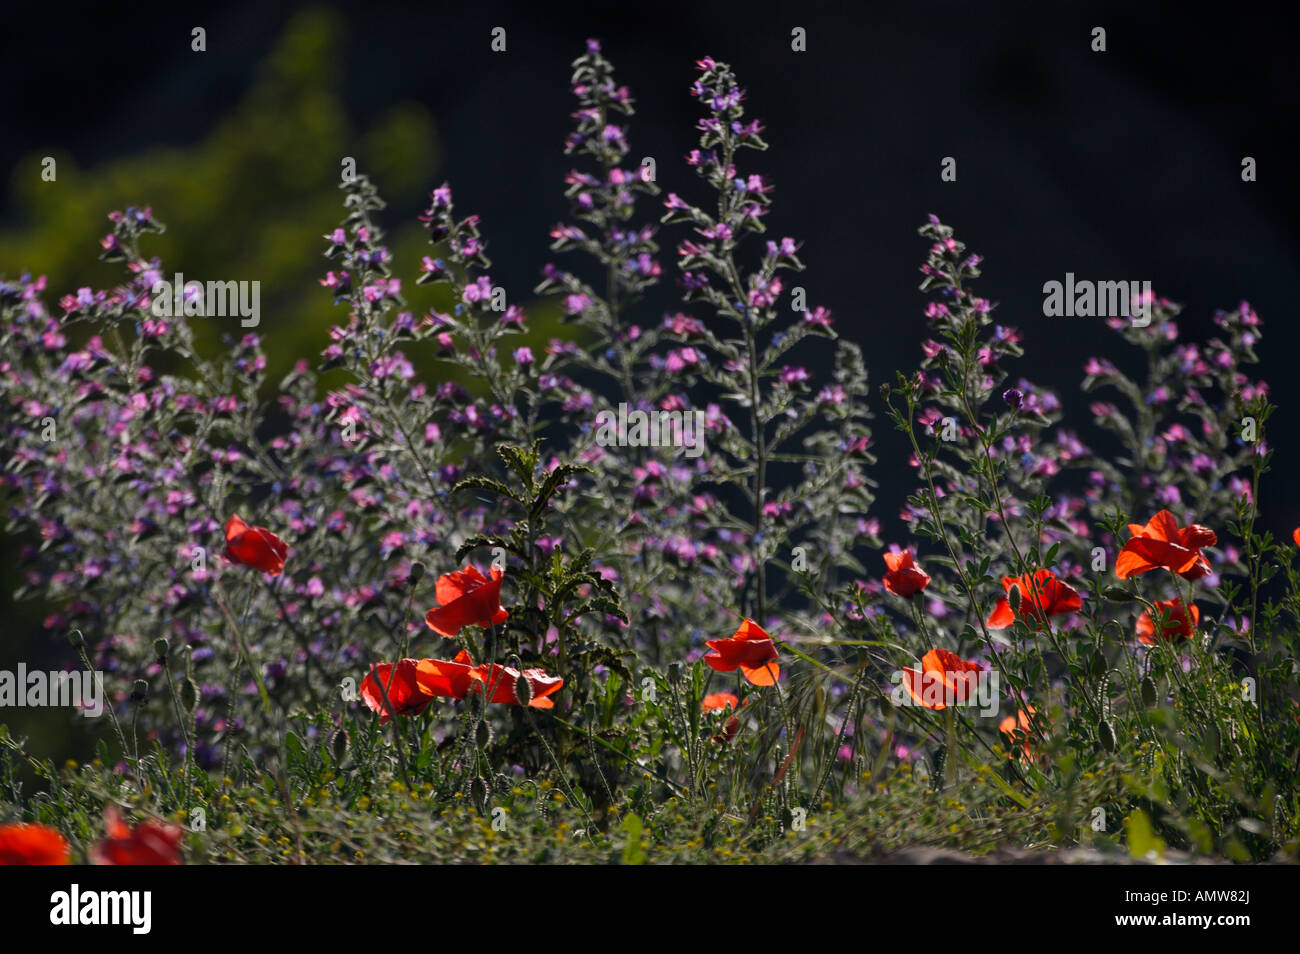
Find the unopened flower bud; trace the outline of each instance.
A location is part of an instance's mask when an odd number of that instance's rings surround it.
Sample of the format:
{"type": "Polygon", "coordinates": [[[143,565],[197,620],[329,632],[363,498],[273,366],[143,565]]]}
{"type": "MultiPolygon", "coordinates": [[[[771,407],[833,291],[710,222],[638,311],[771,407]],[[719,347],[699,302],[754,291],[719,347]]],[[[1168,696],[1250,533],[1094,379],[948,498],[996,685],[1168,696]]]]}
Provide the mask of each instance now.
{"type": "Polygon", "coordinates": [[[147,701],[149,697],[149,685],[147,681],[143,679],[138,679],[134,681],[130,696],[131,701],[139,704],[147,701]]]}
{"type": "Polygon", "coordinates": [[[196,707],[200,697],[200,692],[196,682],[187,675],[181,682],[179,693],[181,704],[186,711],[192,713],[196,707]]]}
{"type": "Polygon", "coordinates": [[[533,697],[532,688],[526,677],[521,675],[515,679],[514,689],[516,698],[521,706],[528,706],[531,702],[533,697]]]}
{"type": "Polygon", "coordinates": [[[80,630],[72,630],[69,635],[69,640],[72,646],[78,648],[82,648],[87,644],[84,636],[80,630]]]}
{"type": "Polygon", "coordinates": [[[154,641],[153,648],[156,659],[160,662],[165,662],[168,656],[170,647],[169,640],[165,637],[160,637],[154,641]]]}
{"type": "Polygon", "coordinates": [[[488,803],[489,792],[488,783],[481,776],[477,776],[470,781],[469,791],[471,802],[480,812],[485,811],[488,803]]]}
{"type": "Polygon", "coordinates": [[[1013,586],[1008,590],[1007,597],[1008,603],[1013,613],[1019,615],[1020,608],[1022,599],[1022,595],[1019,586],[1013,586]]]}
{"type": "Polygon", "coordinates": [[[1155,681],[1148,675],[1143,678],[1140,688],[1141,699],[1144,707],[1149,708],[1155,705],[1157,697],[1157,689],[1155,681]]]}
{"type": "Polygon", "coordinates": [[[425,573],[425,567],[423,563],[416,561],[411,564],[406,580],[408,586],[414,586],[421,580],[425,573]]]}
{"type": "Polygon", "coordinates": [[[1103,748],[1108,752],[1115,752],[1116,742],[1113,728],[1108,720],[1103,719],[1098,726],[1098,738],[1103,748]]]}

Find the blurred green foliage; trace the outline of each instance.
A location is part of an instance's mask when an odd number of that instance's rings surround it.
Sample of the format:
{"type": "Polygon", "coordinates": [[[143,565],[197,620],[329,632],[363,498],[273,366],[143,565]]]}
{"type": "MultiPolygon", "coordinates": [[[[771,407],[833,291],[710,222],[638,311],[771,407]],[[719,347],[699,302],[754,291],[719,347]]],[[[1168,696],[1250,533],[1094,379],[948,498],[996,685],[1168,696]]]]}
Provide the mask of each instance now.
{"type": "MultiPolygon", "coordinates": [[[[391,196],[423,196],[436,182],[438,153],[433,119],[422,105],[407,102],[386,107],[359,129],[348,119],[341,96],[344,52],[341,23],[333,13],[309,10],[292,18],[242,100],[211,124],[209,135],[191,148],[152,145],[93,169],[79,168],[73,156],[53,146],[23,159],[12,173],[12,200],[21,220],[12,230],[0,232],[0,272],[46,274],[54,298],[82,286],[107,287],[119,281],[120,265],[97,263],[98,239],[109,230],[108,210],[148,204],[169,230],[146,245],[146,254],[161,256],[167,275],[181,270],[188,280],[260,280],[262,322],[256,330],[267,339],[270,382],[277,382],[299,356],[314,360],[326,343],[327,325],[345,320],[317,282],[325,270],[322,235],[342,218],[342,195],[338,188],[342,160],[349,156],[391,196]],[[48,154],[57,160],[57,180],[41,181],[42,159],[48,154]]],[[[428,253],[427,237],[414,219],[389,233],[398,273],[412,290],[420,255],[428,253]]],[[[244,334],[237,320],[200,324],[210,344],[222,334],[244,334]]]]}

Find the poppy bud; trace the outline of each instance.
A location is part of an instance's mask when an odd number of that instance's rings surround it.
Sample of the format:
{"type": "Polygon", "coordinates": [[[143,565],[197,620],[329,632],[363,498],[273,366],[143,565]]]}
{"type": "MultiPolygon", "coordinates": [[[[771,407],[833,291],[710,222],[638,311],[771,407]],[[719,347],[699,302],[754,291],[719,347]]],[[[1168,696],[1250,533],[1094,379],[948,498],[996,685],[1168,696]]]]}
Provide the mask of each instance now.
{"type": "Polygon", "coordinates": [[[1116,743],[1113,729],[1108,720],[1102,720],[1098,726],[1098,738],[1103,748],[1108,752],[1114,752],[1116,743]]]}
{"type": "Polygon", "coordinates": [[[514,690],[516,699],[521,706],[528,706],[532,700],[532,688],[527,679],[522,674],[515,679],[514,690]]]}
{"type": "Polygon", "coordinates": [[[488,803],[489,791],[487,781],[481,777],[477,776],[470,781],[469,792],[471,801],[474,806],[481,812],[485,811],[488,803]]]}
{"type": "Polygon", "coordinates": [[[1148,675],[1143,678],[1140,688],[1142,702],[1145,707],[1149,708],[1155,704],[1157,695],[1156,685],[1151,676],[1148,675]]]}
{"type": "Polygon", "coordinates": [[[671,683],[676,684],[682,680],[684,667],[680,661],[673,661],[668,667],[668,678],[671,683]]]}
{"type": "Polygon", "coordinates": [[[466,697],[467,709],[470,717],[477,718],[481,715],[483,707],[483,698],[481,692],[473,692],[466,697]]]}
{"type": "Polygon", "coordinates": [[[161,637],[154,641],[153,647],[156,658],[159,663],[163,662],[167,659],[170,647],[169,640],[165,637],[161,637]]]}
{"type": "Polygon", "coordinates": [[[485,749],[491,744],[492,738],[492,729],[489,723],[485,720],[478,722],[476,730],[476,744],[479,749],[485,749]]]}
{"type": "Polygon", "coordinates": [[[1007,592],[1007,601],[1013,613],[1019,615],[1022,598],[1022,594],[1018,585],[1012,585],[1007,592]]]}
{"type": "Polygon", "coordinates": [[[585,714],[588,724],[594,726],[598,725],[599,719],[599,709],[595,702],[587,702],[584,707],[585,714]]]}
{"type": "Polygon", "coordinates": [[[130,696],[130,701],[138,703],[143,703],[147,701],[149,697],[149,685],[147,681],[143,679],[138,679],[134,681],[130,696]]]}
{"type": "Polygon", "coordinates": [[[341,763],[346,755],[349,741],[346,731],[340,727],[335,733],[331,741],[331,752],[336,763],[341,763]]]}
{"type": "Polygon", "coordinates": [[[423,563],[416,561],[410,565],[406,581],[409,586],[414,586],[421,580],[425,573],[425,567],[423,563]]]}
{"type": "Polygon", "coordinates": [[[181,704],[186,711],[192,713],[196,707],[200,696],[200,694],[197,684],[189,677],[187,676],[182,680],[179,693],[181,704]]]}
{"type": "Polygon", "coordinates": [[[1137,599],[1136,595],[1124,588],[1116,585],[1110,585],[1103,589],[1102,594],[1106,599],[1116,602],[1132,602],[1137,599]]]}
{"type": "Polygon", "coordinates": [[[72,630],[69,635],[69,640],[72,646],[79,648],[85,647],[86,643],[84,636],[80,630],[72,630]]]}

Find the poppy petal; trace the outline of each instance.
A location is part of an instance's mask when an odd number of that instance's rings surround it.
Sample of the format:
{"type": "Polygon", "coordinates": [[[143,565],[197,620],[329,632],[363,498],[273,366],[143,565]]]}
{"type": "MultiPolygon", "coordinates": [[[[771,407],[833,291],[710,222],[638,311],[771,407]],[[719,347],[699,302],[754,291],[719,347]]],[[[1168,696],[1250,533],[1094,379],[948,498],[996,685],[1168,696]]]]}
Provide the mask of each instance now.
{"type": "Polygon", "coordinates": [[[768,661],[758,666],[740,665],[742,675],[752,684],[758,686],[771,686],[776,684],[780,677],[780,670],[779,663],[772,661],[768,661]]]}
{"type": "Polygon", "coordinates": [[[993,611],[986,622],[986,627],[991,630],[998,630],[1007,628],[1015,622],[1015,615],[1006,599],[1000,598],[993,611]]]}
{"type": "Polygon", "coordinates": [[[467,592],[489,582],[473,564],[468,564],[461,570],[452,572],[439,576],[435,585],[435,595],[438,603],[444,606],[463,596],[467,592]]]}
{"type": "Polygon", "coordinates": [[[747,618],[740,625],[731,638],[744,641],[751,640],[770,640],[771,637],[764,631],[762,627],[752,620],[747,618]]]}

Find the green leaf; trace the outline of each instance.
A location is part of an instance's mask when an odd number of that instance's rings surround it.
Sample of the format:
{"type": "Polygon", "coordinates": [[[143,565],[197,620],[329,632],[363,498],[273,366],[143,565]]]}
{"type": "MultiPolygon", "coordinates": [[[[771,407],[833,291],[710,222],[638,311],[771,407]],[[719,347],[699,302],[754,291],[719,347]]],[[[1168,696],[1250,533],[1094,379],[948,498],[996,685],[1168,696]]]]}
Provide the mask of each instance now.
{"type": "Polygon", "coordinates": [[[497,449],[499,455],[509,468],[514,472],[526,489],[530,498],[535,497],[535,485],[534,475],[539,455],[538,450],[539,442],[534,442],[532,448],[528,450],[512,445],[500,445],[497,449]]]}
{"type": "Polygon", "coordinates": [[[522,501],[503,483],[493,478],[481,475],[475,475],[463,478],[452,487],[452,493],[467,489],[475,489],[486,490],[496,493],[522,505],[522,501]]]}

